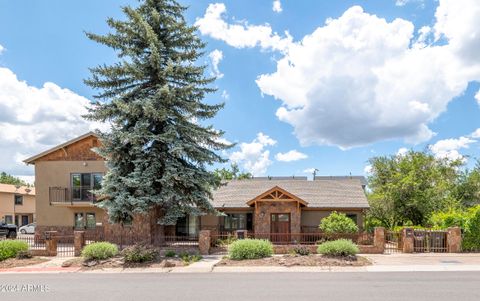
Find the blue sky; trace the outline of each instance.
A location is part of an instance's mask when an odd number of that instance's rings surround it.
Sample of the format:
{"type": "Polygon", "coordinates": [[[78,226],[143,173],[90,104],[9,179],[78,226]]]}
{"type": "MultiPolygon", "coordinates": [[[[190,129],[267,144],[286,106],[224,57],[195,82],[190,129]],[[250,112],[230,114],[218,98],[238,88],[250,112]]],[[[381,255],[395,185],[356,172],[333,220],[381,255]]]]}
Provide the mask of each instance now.
{"type": "MultiPolygon", "coordinates": [[[[212,122],[218,128],[226,131],[225,138],[239,145],[224,154],[255,175],[311,175],[309,169],[317,168],[322,175],[364,174],[369,157],[394,154],[405,149],[422,150],[428,148],[438,156],[453,158],[468,156],[465,160],[470,166],[479,155],[480,125],[480,94],[475,98],[480,86],[480,61],[479,2],[474,0],[382,0],[370,1],[262,0],[222,1],[180,1],[190,6],[186,16],[190,23],[199,26],[199,34],[208,44],[203,62],[211,66],[207,72],[220,76],[215,83],[218,93],[208,96],[207,101],[225,101],[226,106],[212,122]]],[[[96,126],[83,121],[79,115],[95,93],[81,81],[89,76],[88,68],[98,64],[115,62],[113,51],[86,39],[84,31],[103,33],[108,31],[105,21],[106,17],[123,18],[120,5],[137,5],[137,1],[90,0],[74,1],[16,1],[0,0],[0,65],[0,146],[2,150],[0,169],[19,176],[33,176],[33,168],[20,163],[22,159],[83,133],[96,126]]]]}

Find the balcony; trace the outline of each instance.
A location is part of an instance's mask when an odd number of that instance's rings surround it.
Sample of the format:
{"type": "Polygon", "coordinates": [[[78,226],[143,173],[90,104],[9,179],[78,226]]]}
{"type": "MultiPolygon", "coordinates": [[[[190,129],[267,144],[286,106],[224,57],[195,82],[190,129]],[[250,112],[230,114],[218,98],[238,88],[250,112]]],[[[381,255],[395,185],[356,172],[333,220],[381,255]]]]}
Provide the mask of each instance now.
{"type": "Polygon", "coordinates": [[[75,187],[74,189],[70,188],[60,187],[49,187],[49,199],[50,205],[58,206],[73,207],[78,207],[93,206],[96,201],[95,195],[91,194],[92,187],[75,187]]]}

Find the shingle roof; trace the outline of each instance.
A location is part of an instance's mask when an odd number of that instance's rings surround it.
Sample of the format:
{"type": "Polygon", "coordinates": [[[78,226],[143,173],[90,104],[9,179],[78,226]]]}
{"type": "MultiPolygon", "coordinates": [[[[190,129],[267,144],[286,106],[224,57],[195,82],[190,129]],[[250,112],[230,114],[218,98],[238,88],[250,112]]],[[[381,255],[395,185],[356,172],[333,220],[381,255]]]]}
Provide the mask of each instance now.
{"type": "Polygon", "coordinates": [[[308,203],[307,207],[314,208],[369,208],[366,196],[359,179],[340,179],[308,181],[309,180],[233,180],[222,186],[213,193],[213,206],[218,208],[222,207],[231,208],[236,208],[249,207],[246,203],[263,193],[277,186],[300,198],[308,203]]]}
{"type": "Polygon", "coordinates": [[[31,195],[35,196],[35,187],[33,187],[19,186],[17,189],[17,186],[8,184],[0,184],[0,193],[8,193],[26,195],[31,195]]]}

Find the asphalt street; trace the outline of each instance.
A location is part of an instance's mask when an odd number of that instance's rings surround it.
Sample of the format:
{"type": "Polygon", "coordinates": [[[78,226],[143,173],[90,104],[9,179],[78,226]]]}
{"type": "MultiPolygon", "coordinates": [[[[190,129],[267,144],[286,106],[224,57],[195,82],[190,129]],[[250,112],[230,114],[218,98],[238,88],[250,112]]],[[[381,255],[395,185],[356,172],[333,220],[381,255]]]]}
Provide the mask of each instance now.
{"type": "Polygon", "coordinates": [[[0,274],[0,300],[46,300],[53,301],[130,300],[207,300],[211,301],[236,300],[359,300],[433,300],[437,301],[468,300],[480,300],[480,272],[424,272],[376,273],[325,272],[321,273],[213,273],[191,274],[142,274],[132,273],[100,274],[82,273],[60,274],[0,274]]]}

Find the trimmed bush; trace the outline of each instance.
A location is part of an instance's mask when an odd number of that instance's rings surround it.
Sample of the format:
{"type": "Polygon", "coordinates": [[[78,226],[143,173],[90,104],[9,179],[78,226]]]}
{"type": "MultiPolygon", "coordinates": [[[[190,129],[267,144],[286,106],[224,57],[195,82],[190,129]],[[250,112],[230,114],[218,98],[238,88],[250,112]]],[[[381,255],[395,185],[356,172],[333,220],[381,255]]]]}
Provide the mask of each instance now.
{"type": "Polygon", "coordinates": [[[15,258],[20,252],[24,251],[24,252],[28,251],[29,248],[27,242],[19,240],[2,240],[4,241],[0,241],[0,261],[2,261],[9,258],[15,258]]]}
{"type": "Polygon", "coordinates": [[[167,257],[171,258],[176,256],[176,255],[175,251],[171,250],[169,250],[165,252],[165,257],[167,257]]]}
{"type": "Polygon", "coordinates": [[[118,254],[118,247],[114,244],[107,242],[97,242],[88,245],[83,248],[82,253],[82,257],[83,257],[88,260],[92,260],[94,259],[98,260],[102,260],[110,258],[118,254]]]}
{"type": "Polygon", "coordinates": [[[320,229],[327,234],[351,234],[355,233],[359,231],[357,224],[353,220],[349,218],[343,213],[339,213],[334,211],[329,216],[322,219],[319,226],[320,229]]]}
{"type": "Polygon", "coordinates": [[[124,257],[125,262],[138,263],[152,261],[158,256],[158,252],[156,249],[148,247],[149,246],[139,245],[133,245],[135,246],[125,248],[121,253],[124,257]]]}
{"type": "Polygon", "coordinates": [[[234,260],[255,259],[269,257],[273,255],[273,246],[271,242],[267,240],[255,239],[245,239],[241,240],[238,240],[229,245],[229,257],[234,260]]]}
{"type": "Polygon", "coordinates": [[[340,240],[331,241],[323,243],[318,246],[317,252],[324,255],[331,256],[352,256],[358,254],[359,250],[358,246],[350,240],[344,239],[338,239],[340,240]]]}

